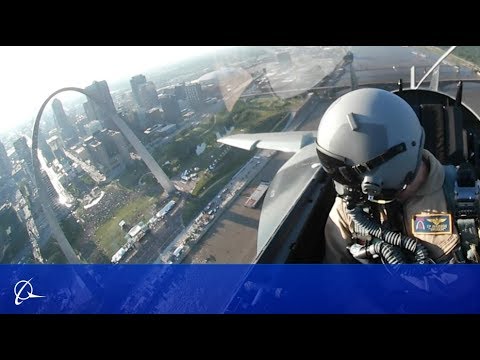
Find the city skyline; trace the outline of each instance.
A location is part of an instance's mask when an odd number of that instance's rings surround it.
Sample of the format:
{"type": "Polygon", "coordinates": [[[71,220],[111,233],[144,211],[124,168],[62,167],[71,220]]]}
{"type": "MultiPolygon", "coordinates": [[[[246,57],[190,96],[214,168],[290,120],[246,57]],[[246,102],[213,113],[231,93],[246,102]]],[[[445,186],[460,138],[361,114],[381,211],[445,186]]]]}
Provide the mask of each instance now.
{"type": "MultiPolygon", "coordinates": [[[[147,73],[156,67],[169,65],[185,59],[205,54],[228,47],[216,46],[175,46],[162,47],[110,46],[105,47],[95,46],[2,46],[0,49],[3,65],[0,71],[2,82],[0,89],[0,96],[4,105],[2,109],[0,125],[0,133],[5,133],[32,120],[36,115],[41,104],[53,91],[66,86],[75,86],[84,87],[90,84],[95,80],[104,80],[113,83],[122,79],[126,79],[140,73],[147,73]]],[[[70,99],[78,95],[71,93],[62,96],[62,101],[70,99]]]]}

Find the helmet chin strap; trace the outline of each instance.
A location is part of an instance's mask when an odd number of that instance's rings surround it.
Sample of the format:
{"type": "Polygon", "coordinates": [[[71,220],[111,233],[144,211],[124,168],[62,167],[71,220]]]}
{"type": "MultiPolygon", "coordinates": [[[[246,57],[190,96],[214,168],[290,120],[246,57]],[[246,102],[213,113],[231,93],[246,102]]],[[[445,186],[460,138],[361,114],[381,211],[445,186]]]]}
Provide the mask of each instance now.
{"type": "Polygon", "coordinates": [[[376,199],[372,196],[369,195],[368,197],[368,201],[379,204],[387,204],[392,202],[396,200],[394,199],[390,200],[386,200],[376,199]]]}

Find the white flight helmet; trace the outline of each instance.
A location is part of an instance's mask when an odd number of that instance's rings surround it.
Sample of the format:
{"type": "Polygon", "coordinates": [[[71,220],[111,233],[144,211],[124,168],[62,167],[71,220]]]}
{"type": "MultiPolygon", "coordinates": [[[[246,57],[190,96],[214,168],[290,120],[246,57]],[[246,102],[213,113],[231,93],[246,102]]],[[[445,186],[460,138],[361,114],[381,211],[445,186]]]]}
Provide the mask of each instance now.
{"type": "Polygon", "coordinates": [[[321,120],[318,128],[316,149],[322,166],[333,177],[338,195],[346,188],[359,190],[364,194],[368,195],[368,199],[393,200],[395,195],[412,181],[420,163],[424,141],[424,131],[414,111],[408,103],[398,96],[388,91],[372,88],[364,88],[347,93],[336,100],[327,110],[321,120]]]}

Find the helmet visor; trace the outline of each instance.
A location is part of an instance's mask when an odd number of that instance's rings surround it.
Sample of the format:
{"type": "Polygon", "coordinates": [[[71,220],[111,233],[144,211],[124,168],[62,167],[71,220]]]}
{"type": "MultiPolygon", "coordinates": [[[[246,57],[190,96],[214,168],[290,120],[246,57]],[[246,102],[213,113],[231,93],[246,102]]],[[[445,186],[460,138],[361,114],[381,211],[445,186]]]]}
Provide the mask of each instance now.
{"type": "Polygon", "coordinates": [[[362,180],[358,175],[352,168],[348,166],[342,161],[332,157],[319,150],[318,147],[316,149],[319,160],[322,166],[329,175],[331,176],[332,180],[344,185],[359,185],[362,180]]]}
{"type": "MultiPolygon", "coordinates": [[[[379,166],[402,152],[406,151],[406,147],[405,143],[400,143],[392,147],[382,154],[364,163],[351,166],[348,165],[343,161],[330,155],[317,144],[316,151],[321,164],[325,170],[331,177],[335,181],[340,184],[354,188],[358,188],[364,180],[363,174],[379,166]]],[[[414,173],[408,173],[403,181],[403,186],[399,189],[390,189],[386,188],[382,189],[380,193],[374,197],[380,201],[392,201],[412,180],[416,172],[414,173]]]]}

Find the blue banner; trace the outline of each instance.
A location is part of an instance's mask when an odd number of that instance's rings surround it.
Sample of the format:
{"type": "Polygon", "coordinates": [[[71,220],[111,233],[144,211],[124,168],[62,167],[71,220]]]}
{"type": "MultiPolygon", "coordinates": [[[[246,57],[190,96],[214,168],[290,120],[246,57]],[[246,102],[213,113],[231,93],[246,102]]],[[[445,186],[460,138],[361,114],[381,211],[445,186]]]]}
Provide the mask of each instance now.
{"type": "Polygon", "coordinates": [[[399,266],[369,265],[233,265],[204,264],[200,265],[0,265],[0,313],[5,314],[246,314],[446,314],[480,313],[480,266],[470,265],[405,265],[399,266]]]}

